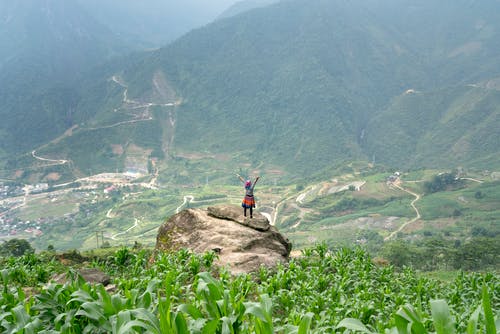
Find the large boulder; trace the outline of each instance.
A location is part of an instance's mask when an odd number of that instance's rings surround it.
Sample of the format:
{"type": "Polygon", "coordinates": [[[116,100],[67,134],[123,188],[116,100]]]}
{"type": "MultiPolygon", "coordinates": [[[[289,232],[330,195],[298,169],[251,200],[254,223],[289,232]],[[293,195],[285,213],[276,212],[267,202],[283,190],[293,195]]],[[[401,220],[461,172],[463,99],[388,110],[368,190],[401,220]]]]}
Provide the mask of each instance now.
{"type": "Polygon", "coordinates": [[[233,274],[254,272],[262,265],[273,267],[279,263],[287,261],[291,250],[291,244],[288,239],[278,232],[276,228],[270,225],[266,217],[256,212],[252,219],[243,216],[241,208],[236,206],[217,206],[204,209],[190,209],[184,210],[173,216],[160,226],[156,243],[156,249],[163,251],[175,251],[185,247],[197,253],[203,253],[209,251],[215,251],[219,254],[218,265],[226,266],[233,274]]]}
{"type": "MultiPolygon", "coordinates": [[[[109,285],[111,281],[110,276],[98,269],[94,268],[82,268],[76,272],[87,282],[94,284],[101,284],[105,286],[109,285]]],[[[68,281],[68,275],[64,273],[53,276],[51,280],[56,283],[63,284],[68,281]]]]}

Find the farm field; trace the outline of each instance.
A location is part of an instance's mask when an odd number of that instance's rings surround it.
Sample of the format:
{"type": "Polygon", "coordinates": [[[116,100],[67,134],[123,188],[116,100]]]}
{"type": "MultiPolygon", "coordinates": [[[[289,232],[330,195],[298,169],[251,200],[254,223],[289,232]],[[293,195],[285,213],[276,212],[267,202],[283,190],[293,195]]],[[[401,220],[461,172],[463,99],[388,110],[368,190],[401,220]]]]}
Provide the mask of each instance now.
{"type": "Polygon", "coordinates": [[[497,334],[500,299],[500,283],[498,275],[493,273],[458,273],[445,282],[418,274],[409,267],[397,272],[392,266],[377,265],[364,249],[344,249],[330,250],[323,244],[304,250],[300,256],[273,270],[263,268],[253,275],[232,276],[224,269],[211,266],[216,255],[212,253],[197,255],[184,251],[168,254],[156,254],[154,263],[148,265],[151,251],[122,248],[108,254],[66,255],[66,267],[71,261],[70,270],[57,261],[52,252],[2,260],[1,282],[3,290],[0,300],[1,316],[0,327],[4,333],[74,333],[78,332],[109,333],[351,333],[411,333],[406,328],[418,328],[419,333],[478,333],[497,334]],[[104,271],[112,277],[112,289],[86,283],[78,275],[79,262],[71,262],[72,258],[91,262],[93,267],[104,271]],[[67,272],[67,283],[46,283],[53,272],[67,272]]]}
{"type": "MultiPolygon", "coordinates": [[[[430,240],[438,239],[445,243],[464,244],[472,237],[498,238],[500,226],[499,216],[500,182],[479,170],[463,173],[460,186],[426,194],[425,185],[437,175],[447,171],[426,170],[410,171],[402,173],[382,170],[358,163],[342,169],[300,180],[289,179],[273,170],[246,170],[243,165],[238,172],[244,175],[262,175],[256,189],[257,209],[266,215],[274,225],[292,241],[295,251],[323,242],[332,247],[359,245],[368,249],[373,255],[377,255],[388,241],[405,240],[410,244],[420,245],[430,240]]],[[[231,166],[215,169],[211,176],[204,175],[201,170],[208,163],[215,163],[212,159],[191,156],[190,160],[173,162],[169,173],[159,173],[156,187],[151,188],[152,176],[124,183],[121,179],[117,185],[104,181],[33,195],[10,201],[17,207],[4,213],[18,222],[17,235],[3,235],[3,241],[15,237],[27,238],[39,251],[51,245],[59,250],[70,249],[91,249],[103,246],[133,246],[136,242],[150,246],[154,244],[158,227],[169,217],[181,210],[191,207],[204,207],[220,204],[240,205],[242,190],[237,178],[230,173],[231,166]],[[188,168],[182,169],[187,162],[188,168]]]]}

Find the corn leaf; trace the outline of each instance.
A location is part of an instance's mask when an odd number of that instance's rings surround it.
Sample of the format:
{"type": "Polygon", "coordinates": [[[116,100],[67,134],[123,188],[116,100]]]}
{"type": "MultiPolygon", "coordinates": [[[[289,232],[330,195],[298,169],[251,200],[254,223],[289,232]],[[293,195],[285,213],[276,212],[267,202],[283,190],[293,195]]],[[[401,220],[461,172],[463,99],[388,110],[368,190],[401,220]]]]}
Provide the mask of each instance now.
{"type": "Polygon", "coordinates": [[[349,329],[349,330],[361,332],[361,333],[374,334],[374,333],[367,328],[360,320],[352,318],[346,318],[342,320],[341,320],[339,324],[336,327],[336,329],[343,328],[349,329]]]}
{"type": "Polygon", "coordinates": [[[490,298],[486,285],[483,285],[482,292],[482,302],[485,320],[486,330],[486,334],[497,334],[495,321],[491,305],[490,298]]]}
{"type": "Polygon", "coordinates": [[[467,328],[467,334],[476,334],[477,332],[477,328],[479,317],[479,316],[481,309],[481,305],[479,305],[475,310],[470,317],[468,321],[467,328]]]}
{"type": "Polygon", "coordinates": [[[455,322],[450,312],[447,302],[444,300],[431,300],[430,303],[432,316],[435,329],[437,334],[455,334],[455,322]]]}

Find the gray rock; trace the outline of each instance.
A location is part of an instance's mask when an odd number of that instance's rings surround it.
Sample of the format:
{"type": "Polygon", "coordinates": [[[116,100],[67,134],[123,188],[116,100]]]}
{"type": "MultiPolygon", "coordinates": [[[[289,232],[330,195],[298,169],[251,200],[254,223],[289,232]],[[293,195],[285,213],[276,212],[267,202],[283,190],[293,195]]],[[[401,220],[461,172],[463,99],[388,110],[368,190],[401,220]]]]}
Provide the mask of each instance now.
{"type": "MultiPolygon", "coordinates": [[[[76,272],[87,282],[94,284],[101,284],[106,287],[111,281],[110,277],[106,274],[98,269],[94,268],[82,268],[76,272]]],[[[67,274],[61,274],[53,276],[51,280],[56,283],[64,284],[68,281],[67,274]]]]}
{"type": "Polygon", "coordinates": [[[269,230],[271,225],[266,217],[256,211],[253,215],[253,218],[243,216],[242,212],[242,208],[234,206],[217,206],[215,207],[208,207],[207,209],[208,215],[212,217],[221,219],[230,220],[242,225],[255,229],[259,231],[265,231],[269,230]]]}
{"type": "Polygon", "coordinates": [[[271,226],[266,218],[256,212],[253,219],[244,219],[241,208],[234,206],[218,206],[205,209],[190,209],[184,210],[173,216],[166,222],[160,226],[157,237],[156,249],[164,251],[174,251],[185,248],[197,253],[202,253],[215,250],[218,254],[217,265],[226,266],[233,274],[255,272],[262,265],[273,267],[279,263],[287,261],[291,250],[291,244],[287,238],[277,231],[275,227],[271,226]]]}

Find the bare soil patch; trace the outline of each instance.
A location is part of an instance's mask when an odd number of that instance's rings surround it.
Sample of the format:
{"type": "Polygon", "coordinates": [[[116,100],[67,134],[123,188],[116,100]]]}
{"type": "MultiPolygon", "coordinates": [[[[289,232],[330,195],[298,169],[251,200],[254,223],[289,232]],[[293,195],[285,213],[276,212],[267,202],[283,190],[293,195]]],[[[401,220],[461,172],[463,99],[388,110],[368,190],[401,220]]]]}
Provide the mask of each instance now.
{"type": "Polygon", "coordinates": [[[282,170],[278,169],[267,169],[266,172],[266,174],[275,175],[280,176],[285,174],[286,173],[282,170]]]}
{"type": "Polygon", "coordinates": [[[118,155],[122,155],[124,153],[124,149],[122,145],[116,144],[111,144],[111,146],[113,154],[118,155]]]}
{"type": "Polygon", "coordinates": [[[402,229],[402,232],[407,233],[412,233],[423,229],[425,225],[424,221],[420,220],[418,220],[413,223],[406,226],[402,229]]]}
{"type": "Polygon", "coordinates": [[[18,170],[14,172],[14,178],[19,178],[23,176],[24,175],[24,171],[22,170],[18,170]]]}
{"type": "Polygon", "coordinates": [[[177,157],[178,157],[190,160],[199,160],[209,158],[216,158],[216,156],[209,154],[197,152],[192,152],[190,153],[177,153],[177,157]]]}
{"type": "Polygon", "coordinates": [[[48,181],[57,181],[61,178],[61,174],[54,172],[50,173],[44,178],[48,181]]]}

